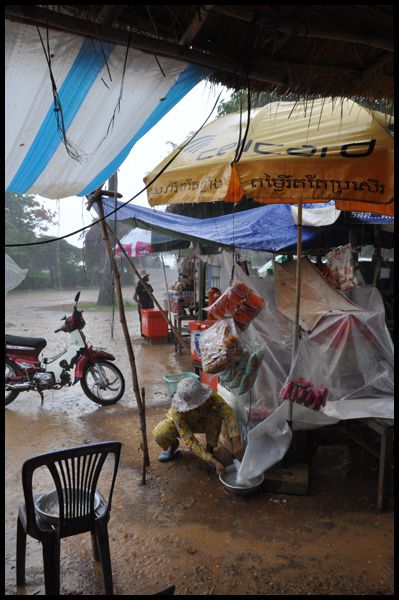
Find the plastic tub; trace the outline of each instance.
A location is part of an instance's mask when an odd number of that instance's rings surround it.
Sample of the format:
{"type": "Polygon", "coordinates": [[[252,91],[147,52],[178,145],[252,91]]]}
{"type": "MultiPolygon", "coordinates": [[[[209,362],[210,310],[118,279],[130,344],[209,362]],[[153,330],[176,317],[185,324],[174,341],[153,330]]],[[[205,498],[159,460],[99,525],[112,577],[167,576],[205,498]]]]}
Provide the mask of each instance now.
{"type": "Polygon", "coordinates": [[[175,373],[171,373],[163,377],[168,389],[169,399],[171,399],[174,394],[176,390],[177,385],[179,381],[185,378],[191,377],[192,378],[199,379],[198,375],[192,372],[179,372],[175,373]]]}
{"type": "Polygon", "coordinates": [[[154,309],[141,309],[142,323],[142,332],[144,336],[151,340],[154,339],[167,338],[168,334],[168,323],[162,315],[160,310],[154,309]]]}

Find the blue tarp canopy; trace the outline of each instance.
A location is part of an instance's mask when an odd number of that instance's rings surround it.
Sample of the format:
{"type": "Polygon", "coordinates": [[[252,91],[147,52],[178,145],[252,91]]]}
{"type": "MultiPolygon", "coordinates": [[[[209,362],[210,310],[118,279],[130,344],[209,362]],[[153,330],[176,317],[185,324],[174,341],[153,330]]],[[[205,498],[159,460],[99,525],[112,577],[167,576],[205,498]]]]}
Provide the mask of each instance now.
{"type": "MultiPolygon", "coordinates": [[[[287,204],[271,204],[222,216],[200,219],[138,206],[121,202],[109,197],[103,196],[103,202],[105,215],[112,213],[117,208],[116,216],[117,220],[130,220],[134,226],[169,236],[161,242],[172,241],[174,237],[182,239],[182,248],[187,246],[184,240],[198,241],[203,245],[211,244],[220,246],[272,252],[295,251],[297,240],[297,228],[292,216],[291,206],[287,204]]],[[[302,244],[305,249],[326,248],[348,243],[348,226],[342,222],[341,216],[337,222],[327,226],[302,228],[302,244]]],[[[373,243],[374,233],[372,228],[365,230],[359,231],[359,243],[373,243]]],[[[356,215],[354,223],[361,224],[362,220],[356,215]]],[[[305,204],[307,208],[321,206],[305,204]]],[[[391,247],[392,242],[388,242],[385,247],[391,247]]],[[[114,219],[116,214],[112,214],[109,219],[114,219]]]]}
{"type": "Polygon", "coordinates": [[[364,212],[348,212],[348,222],[358,223],[394,225],[394,217],[372,213],[364,212]]]}
{"type": "MultiPolygon", "coordinates": [[[[199,219],[127,204],[116,213],[116,218],[120,220],[133,220],[135,226],[165,233],[177,234],[176,236],[204,243],[211,243],[223,246],[275,252],[296,247],[297,237],[297,227],[294,223],[291,212],[291,207],[287,204],[266,205],[261,207],[214,218],[199,219]]],[[[115,209],[115,199],[103,196],[104,211],[106,216],[115,209]]],[[[315,240],[316,232],[304,230],[302,238],[303,242],[315,240]]],[[[116,208],[122,206],[123,202],[117,201],[116,208]]],[[[109,219],[114,219],[115,215],[111,215],[109,219]]]]}

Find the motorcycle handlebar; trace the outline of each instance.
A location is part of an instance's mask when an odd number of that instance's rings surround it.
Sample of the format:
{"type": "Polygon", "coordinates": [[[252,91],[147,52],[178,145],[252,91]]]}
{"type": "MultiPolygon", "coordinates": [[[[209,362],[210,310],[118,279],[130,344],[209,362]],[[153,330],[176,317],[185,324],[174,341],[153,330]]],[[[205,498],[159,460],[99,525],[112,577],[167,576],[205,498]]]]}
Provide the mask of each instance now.
{"type": "Polygon", "coordinates": [[[63,329],[60,328],[54,331],[56,333],[61,331],[63,329]]]}

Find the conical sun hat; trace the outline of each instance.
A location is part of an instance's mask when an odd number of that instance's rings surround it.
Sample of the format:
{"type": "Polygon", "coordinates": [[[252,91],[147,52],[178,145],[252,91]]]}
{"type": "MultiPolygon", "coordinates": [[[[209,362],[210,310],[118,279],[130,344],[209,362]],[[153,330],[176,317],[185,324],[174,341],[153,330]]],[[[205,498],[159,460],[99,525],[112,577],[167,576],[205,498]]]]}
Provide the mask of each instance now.
{"type": "Polygon", "coordinates": [[[190,377],[182,379],[177,385],[176,391],[172,399],[172,406],[179,412],[186,412],[199,407],[205,403],[209,399],[213,392],[213,389],[209,386],[201,383],[195,379],[190,377]]]}

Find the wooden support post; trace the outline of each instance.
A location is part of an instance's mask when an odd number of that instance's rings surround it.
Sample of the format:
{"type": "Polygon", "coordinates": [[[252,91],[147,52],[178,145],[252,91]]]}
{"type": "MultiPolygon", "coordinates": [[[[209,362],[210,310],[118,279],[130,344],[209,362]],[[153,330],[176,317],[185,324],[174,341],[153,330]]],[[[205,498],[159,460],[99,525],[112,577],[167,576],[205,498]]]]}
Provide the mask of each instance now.
{"type": "MultiPolygon", "coordinates": [[[[147,442],[145,416],[144,407],[140,393],[134,353],[127,325],[120,281],[120,274],[114,257],[108,232],[108,226],[104,218],[104,210],[101,195],[96,200],[98,208],[98,213],[101,219],[101,223],[103,238],[111,264],[115,282],[115,287],[121,324],[124,335],[131,371],[134,391],[138,408],[140,421],[141,441],[141,445],[144,456],[143,461],[146,467],[150,466],[150,462],[147,442]]],[[[143,478],[145,483],[145,473],[143,473],[143,478]]]]}
{"type": "MultiPolygon", "coordinates": [[[[144,433],[146,433],[146,420],[145,399],[145,389],[143,386],[141,389],[141,395],[143,411],[143,419],[144,433]]],[[[142,477],[142,485],[146,485],[146,471],[147,463],[145,454],[143,449],[143,456],[142,477]]]]}

